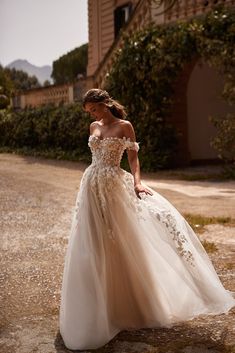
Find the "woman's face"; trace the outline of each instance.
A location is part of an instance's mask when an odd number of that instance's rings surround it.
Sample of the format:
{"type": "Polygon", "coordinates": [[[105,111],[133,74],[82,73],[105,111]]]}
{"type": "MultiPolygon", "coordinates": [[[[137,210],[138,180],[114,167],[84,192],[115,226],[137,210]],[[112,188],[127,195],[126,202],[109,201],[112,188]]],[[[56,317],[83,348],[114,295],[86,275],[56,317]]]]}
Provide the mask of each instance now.
{"type": "Polygon", "coordinates": [[[90,114],[94,119],[98,121],[102,119],[104,114],[105,104],[101,103],[86,103],[84,110],[90,114]]]}

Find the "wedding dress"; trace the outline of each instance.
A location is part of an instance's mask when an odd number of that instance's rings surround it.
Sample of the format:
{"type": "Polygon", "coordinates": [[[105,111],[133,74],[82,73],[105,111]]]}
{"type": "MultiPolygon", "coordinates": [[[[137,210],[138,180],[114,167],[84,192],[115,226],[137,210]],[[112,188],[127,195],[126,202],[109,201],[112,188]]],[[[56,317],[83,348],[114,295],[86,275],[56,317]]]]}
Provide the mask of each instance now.
{"type": "Polygon", "coordinates": [[[134,191],[132,174],[120,168],[120,162],[125,149],[139,149],[138,144],[126,138],[108,137],[102,139],[91,134],[88,144],[92,152],[92,162],[83,175],[76,201],[65,260],[61,294],[60,316],[59,321],[61,334],[65,344],[70,349],[93,349],[104,345],[122,330],[143,328],[170,327],[176,323],[194,318],[200,314],[216,314],[227,313],[235,304],[232,293],[224,288],[207,254],[196,235],[187,222],[171,203],[151,188],[153,195],[141,194],[141,200],[137,197],[134,191]]]}

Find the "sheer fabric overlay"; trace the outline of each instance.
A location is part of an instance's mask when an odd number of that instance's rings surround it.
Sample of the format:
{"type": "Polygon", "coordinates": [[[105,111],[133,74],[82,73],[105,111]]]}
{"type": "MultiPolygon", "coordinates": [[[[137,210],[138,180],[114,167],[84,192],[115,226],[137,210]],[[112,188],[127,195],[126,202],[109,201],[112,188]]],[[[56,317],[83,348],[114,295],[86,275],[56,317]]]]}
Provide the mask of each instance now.
{"type": "Polygon", "coordinates": [[[120,168],[120,162],[125,149],[133,149],[138,151],[140,145],[125,138],[110,137],[102,139],[90,135],[88,143],[92,153],[92,162],[83,175],[76,201],[65,259],[61,296],[60,315],[60,331],[66,346],[71,349],[94,349],[102,346],[122,330],[152,327],[170,327],[176,323],[191,319],[201,314],[216,314],[227,313],[235,304],[232,293],[224,288],[207,254],[196,235],[188,223],[171,203],[161,195],[150,188],[153,195],[141,194],[141,199],[137,198],[133,185],[133,175],[120,168]]]}

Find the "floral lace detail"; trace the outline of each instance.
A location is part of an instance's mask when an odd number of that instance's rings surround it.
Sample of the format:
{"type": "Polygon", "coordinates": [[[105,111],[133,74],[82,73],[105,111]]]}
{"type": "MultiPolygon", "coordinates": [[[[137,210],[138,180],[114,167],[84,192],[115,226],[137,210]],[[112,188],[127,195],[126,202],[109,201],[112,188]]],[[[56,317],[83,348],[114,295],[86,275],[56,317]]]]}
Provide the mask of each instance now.
{"type": "Polygon", "coordinates": [[[97,170],[97,166],[91,166],[90,171],[90,186],[91,190],[96,196],[99,201],[101,216],[103,220],[108,237],[112,240],[114,240],[114,234],[110,224],[110,218],[108,215],[109,211],[109,207],[107,203],[107,199],[112,200],[116,192],[119,192],[120,186],[121,172],[121,168],[115,166],[113,167],[108,166],[101,168],[97,170]]]}
{"type": "Polygon", "coordinates": [[[124,179],[124,183],[123,183],[129,196],[128,204],[129,208],[133,209],[138,215],[138,219],[141,220],[141,219],[145,220],[142,210],[142,200],[138,198],[134,190],[134,186],[133,177],[130,173],[126,172],[125,171],[124,179]]]}
{"type": "Polygon", "coordinates": [[[121,159],[125,149],[131,150],[135,150],[138,152],[139,148],[139,144],[136,142],[130,141],[130,138],[122,137],[124,138],[114,137],[108,137],[101,139],[94,135],[90,135],[88,142],[88,146],[90,147],[92,154],[92,163],[101,166],[99,167],[105,166],[109,166],[111,167],[116,166],[120,166],[121,159]]]}
{"type": "MultiPolygon", "coordinates": [[[[80,185],[81,194],[83,187],[83,181],[89,182],[89,189],[95,196],[99,203],[99,208],[107,234],[108,238],[115,241],[115,234],[110,223],[109,208],[109,201],[115,202],[115,195],[123,193],[123,187],[125,187],[129,196],[129,207],[140,213],[141,209],[139,200],[134,191],[133,176],[120,168],[120,162],[125,149],[129,149],[138,151],[139,147],[138,143],[130,141],[130,139],[125,137],[121,138],[117,137],[108,137],[101,139],[96,136],[92,135],[89,137],[88,144],[92,153],[92,163],[86,170],[83,175],[80,185]],[[123,184],[123,178],[125,181],[123,184]]],[[[79,196],[76,203],[76,208],[77,220],[79,216],[79,209],[81,206],[79,203],[79,196]]]]}
{"type": "Polygon", "coordinates": [[[187,249],[186,248],[186,243],[189,243],[188,242],[184,234],[178,230],[177,231],[177,226],[175,218],[168,211],[164,211],[160,214],[156,215],[159,220],[168,228],[170,233],[173,237],[173,239],[176,245],[176,247],[180,255],[188,262],[193,266],[195,266],[194,261],[194,257],[191,251],[187,249]]]}
{"type": "Polygon", "coordinates": [[[156,208],[149,204],[147,200],[148,196],[143,196],[142,202],[144,202],[151,214],[153,214],[157,219],[160,222],[166,227],[171,235],[174,242],[176,246],[176,248],[179,253],[188,263],[194,267],[195,265],[194,260],[195,260],[193,255],[191,251],[188,247],[188,241],[184,234],[178,229],[177,228],[177,223],[173,215],[167,210],[160,210],[156,208]]]}
{"type": "MultiPolygon", "coordinates": [[[[135,150],[138,152],[139,148],[139,144],[130,140],[130,138],[108,137],[101,139],[93,134],[89,138],[88,143],[92,153],[92,163],[86,170],[83,175],[80,186],[81,195],[83,187],[89,183],[89,189],[95,196],[99,203],[99,207],[106,231],[108,237],[115,242],[115,235],[110,223],[109,208],[109,204],[107,200],[115,202],[115,195],[121,195],[124,187],[129,196],[126,201],[128,203],[128,207],[138,214],[138,220],[144,219],[143,205],[145,205],[149,210],[168,230],[176,246],[177,250],[182,257],[194,267],[194,258],[192,253],[188,247],[188,241],[182,232],[178,230],[176,221],[172,214],[167,210],[160,210],[150,204],[145,197],[138,199],[135,193],[133,182],[133,176],[129,173],[120,168],[120,162],[125,149],[135,150]],[[84,180],[86,181],[84,185],[84,180]]],[[[80,199],[78,196],[76,207],[77,218],[79,217],[80,199]]]]}
{"type": "Polygon", "coordinates": [[[139,143],[130,141],[130,138],[126,139],[127,138],[124,138],[125,144],[126,149],[129,150],[134,150],[138,152],[139,150],[139,143]]]}

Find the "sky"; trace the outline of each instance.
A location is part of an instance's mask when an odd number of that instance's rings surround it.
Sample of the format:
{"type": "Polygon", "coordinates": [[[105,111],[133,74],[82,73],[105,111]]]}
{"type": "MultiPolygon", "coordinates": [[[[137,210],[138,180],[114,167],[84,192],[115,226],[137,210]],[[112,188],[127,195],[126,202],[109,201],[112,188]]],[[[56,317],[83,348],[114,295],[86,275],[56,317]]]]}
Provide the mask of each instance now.
{"type": "Polygon", "coordinates": [[[88,42],[88,25],[87,0],[0,0],[0,63],[4,66],[17,59],[25,59],[36,66],[51,65],[53,61],[69,51],[83,44],[88,42]]]}

